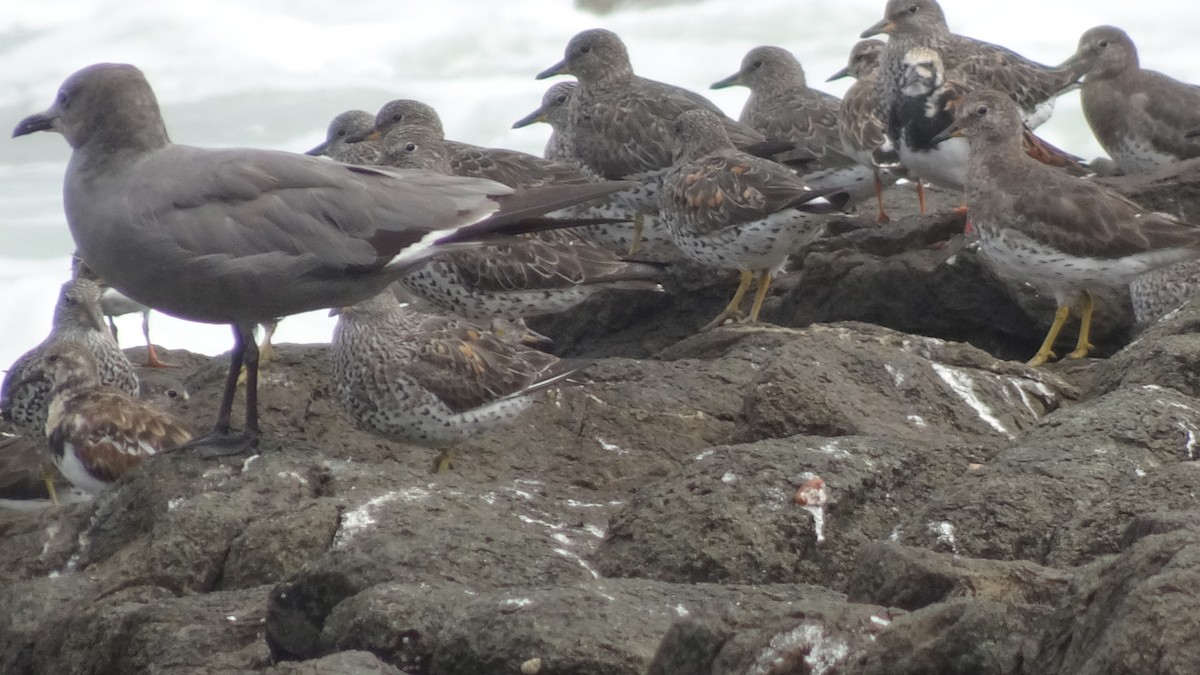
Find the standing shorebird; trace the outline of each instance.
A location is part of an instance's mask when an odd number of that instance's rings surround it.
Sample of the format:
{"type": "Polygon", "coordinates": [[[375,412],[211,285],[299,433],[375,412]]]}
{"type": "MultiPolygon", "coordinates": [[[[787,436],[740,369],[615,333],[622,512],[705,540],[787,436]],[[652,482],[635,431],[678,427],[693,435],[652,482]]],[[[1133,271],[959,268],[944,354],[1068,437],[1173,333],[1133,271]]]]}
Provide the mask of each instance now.
{"type": "Polygon", "coordinates": [[[338,399],[354,421],[361,427],[390,439],[408,441],[442,449],[437,468],[447,468],[449,447],[479,432],[509,424],[532,404],[533,394],[560,384],[583,365],[505,341],[461,319],[423,313],[402,307],[389,291],[357,304],[331,312],[339,316],[332,343],[333,377],[338,399]]]}
{"type": "Polygon", "coordinates": [[[830,76],[827,82],[849,76],[857,79],[843,97],[838,118],[838,129],[843,151],[864,167],[871,169],[878,210],[876,220],[880,223],[891,222],[885,211],[882,195],[884,188],[899,179],[895,171],[889,169],[898,163],[899,159],[886,134],[886,122],[879,115],[879,106],[876,100],[881,54],[885,45],[882,41],[869,39],[858,42],[851,50],[847,66],[830,76]],[[886,164],[889,170],[882,168],[886,164]]]}
{"type": "Polygon", "coordinates": [[[1113,26],[1099,26],[1086,31],[1080,39],[1077,52],[1060,67],[1077,69],[1085,73],[1080,95],[1085,116],[1098,141],[1122,173],[1149,171],[1161,166],[1200,156],[1200,139],[1188,137],[1186,133],[1200,126],[1200,87],[1180,81],[1158,72],[1140,67],[1136,46],[1126,32],[1113,26]]]}
{"type": "Polygon", "coordinates": [[[64,477],[84,492],[98,493],[147,457],[190,440],[192,435],[177,421],[163,412],[101,383],[95,359],[87,349],[77,343],[66,342],[50,347],[43,356],[45,373],[52,385],[49,411],[45,431],[49,444],[51,458],[64,477]]]}
{"type": "Polygon", "coordinates": [[[1055,297],[1058,306],[1053,324],[1029,365],[1038,366],[1054,357],[1053,346],[1070,313],[1070,304],[1080,298],[1081,327],[1075,348],[1067,357],[1084,358],[1091,349],[1089,337],[1093,306],[1090,290],[1101,285],[1127,285],[1143,272],[1200,256],[1200,228],[1160,213],[1148,211],[1114,191],[1047,166],[1028,156],[1023,146],[1020,110],[1003,92],[984,90],[967,94],[951,127],[942,133],[942,137],[965,136],[971,145],[967,180],[968,200],[981,252],[991,268],[1002,278],[1025,282],[1055,297]]]}
{"type": "Polygon", "coordinates": [[[795,173],[782,165],[736,150],[717,116],[699,109],[682,113],[675,124],[676,161],[664,179],[661,200],[661,213],[679,249],[692,259],[711,267],[738,269],[741,274],[740,284],[729,304],[704,330],[721,325],[725,320],[740,318],[740,303],[757,275],[757,289],[748,321],[756,322],[775,270],[779,269],[796,248],[815,239],[824,231],[825,215],[836,211],[828,199],[809,189],[795,173]]]}

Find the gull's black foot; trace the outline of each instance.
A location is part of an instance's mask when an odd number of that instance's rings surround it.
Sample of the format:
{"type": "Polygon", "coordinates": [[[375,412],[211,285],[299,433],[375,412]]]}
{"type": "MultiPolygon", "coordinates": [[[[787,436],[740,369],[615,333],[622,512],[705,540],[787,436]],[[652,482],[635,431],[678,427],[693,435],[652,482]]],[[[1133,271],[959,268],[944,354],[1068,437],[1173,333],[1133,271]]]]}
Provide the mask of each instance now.
{"type": "Polygon", "coordinates": [[[261,434],[244,432],[236,433],[229,430],[222,430],[214,429],[207,434],[175,447],[167,452],[184,451],[194,451],[198,457],[206,459],[238,455],[246,452],[257,446],[261,434]]]}

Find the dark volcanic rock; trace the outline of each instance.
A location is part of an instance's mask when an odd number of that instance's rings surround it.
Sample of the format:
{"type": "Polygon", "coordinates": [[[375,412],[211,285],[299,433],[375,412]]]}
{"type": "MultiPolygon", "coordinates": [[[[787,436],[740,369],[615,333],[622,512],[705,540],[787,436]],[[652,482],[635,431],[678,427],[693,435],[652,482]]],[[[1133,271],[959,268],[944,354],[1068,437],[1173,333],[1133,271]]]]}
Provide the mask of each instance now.
{"type": "Polygon", "coordinates": [[[1049,621],[1036,658],[1027,667],[1027,672],[1120,674],[1151,673],[1178,675],[1200,672],[1200,643],[1194,638],[1200,629],[1200,615],[1194,610],[1200,600],[1200,534],[1191,529],[1145,537],[1118,556],[1101,560],[1081,570],[1071,588],[1069,599],[1049,621]]]}
{"type": "Polygon", "coordinates": [[[1167,389],[1144,386],[1119,389],[1102,397],[1047,416],[984,465],[929,495],[928,503],[906,519],[899,540],[961,555],[1003,559],[1022,559],[1055,566],[1077,565],[1118,550],[1125,530],[1135,516],[1149,511],[1188,508],[1195,503],[1186,487],[1200,481],[1200,466],[1195,461],[1195,438],[1200,425],[1200,403],[1167,389]]]}

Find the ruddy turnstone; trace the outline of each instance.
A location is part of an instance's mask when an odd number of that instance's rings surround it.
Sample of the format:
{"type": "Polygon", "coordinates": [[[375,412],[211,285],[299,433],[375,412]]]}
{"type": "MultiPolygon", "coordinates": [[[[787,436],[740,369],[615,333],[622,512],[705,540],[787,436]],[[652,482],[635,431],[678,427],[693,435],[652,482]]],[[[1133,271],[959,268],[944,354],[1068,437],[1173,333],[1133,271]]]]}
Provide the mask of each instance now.
{"type": "Polygon", "coordinates": [[[530,231],[571,225],[542,215],[628,187],[627,183],[590,183],[516,192],[494,182],[422,172],[393,173],[285,152],[238,148],[208,149],[171,143],[154,94],[141,71],[128,64],[95,64],[67,78],[49,109],[21,120],[13,136],[53,130],[62,134],[73,150],[64,181],[64,210],[80,255],[97,274],[138,301],[188,320],[232,325],[235,336],[229,374],[212,432],[190,444],[206,455],[236,454],[253,446],[261,434],[257,408],[258,350],[253,338],[254,324],[304,311],[352,304],[379,292],[449,243],[460,248],[530,231]],[[242,364],[246,367],[246,423],[240,435],[231,431],[231,410],[242,364]]]}
{"type": "Polygon", "coordinates": [[[861,38],[867,38],[882,33],[890,36],[882,58],[879,99],[881,117],[886,120],[898,98],[904,75],[904,56],[915,47],[928,47],[939,53],[947,68],[947,78],[970,89],[989,88],[1005,92],[1019,105],[1024,121],[1033,129],[1050,117],[1056,97],[1076,84],[1081,74],[1078,70],[1070,68],[1055,68],[1034,62],[1004,47],[950,32],[942,9],[936,0],[889,0],[882,19],[862,33],[861,38]]]}
{"type": "Polygon", "coordinates": [[[89,279],[74,279],[63,284],[55,307],[50,334],[39,344],[22,355],[9,368],[0,387],[0,408],[19,432],[38,439],[44,435],[51,387],[48,379],[36,377],[42,371],[45,352],[62,342],[73,342],[81,345],[91,353],[99,369],[98,375],[101,382],[131,396],[137,396],[139,385],[136,369],[121,350],[103,320],[100,307],[101,288],[89,279]]]}
{"type": "Polygon", "coordinates": [[[824,230],[825,215],[835,211],[829,200],[810,190],[796,174],[780,164],[744,153],[733,146],[718,117],[704,110],[692,110],[681,114],[675,124],[676,160],[664,179],[660,212],[679,249],[691,259],[713,267],[740,270],[741,284],[727,307],[704,330],[719,326],[727,319],[740,317],[740,303],[756,275],[758,286],[748,321],[756,322],[773,275],[797,247],[817,238],[824,230]]]}
{"type": "Polygon", "coordinates": [[[1023,146],[1021,112],[1005,93],[982,89],[966,95],[952,124],[941,136],[963,135],[971,142],[967,184],[969,204],[982,255],[999,277],[1025,282],[1055,297],[1058,307],[1053,325],[1029,365],[1041,365],[1054,356],[1052,348],[1076,298],[1080,300],[1081,326],[1075,349],[1067,356],[1080,359],[1088,355],[1093,304],[1090,289],[1100,285],[1126,285],[1148,270],[1200,257],[1200,228],[1160,213],[1148,211],[1118,193],[1096,183],[1064,174],[1029,157],[1023,146]]]}
{"type": "Polygon", "coordinates": [[[1113,26],[1099,26],[1086,31],[1080,39],[1077,52],[1060,67],[1081,70],[1085,75],[1081,91],[1084,114],[1098,141],[1123,173],[1143,172],[1168,164],[1200,156],[1200,139],[1188,138],[1186,133],[1200,126],[1200,87],[1180,81],[1156,71],[1140,68],[1137,48],[1126,32],[1113,26]]]}
{"type": "Polygon", "coordinates": [[[827,82],[849,76],[857,79],[843,97],[838,117],[838,131],[843,151],[864,167],[871,169],[878,210],[876,221],[880,223],[891,222],[885,211],[882,195],[884,188],[898,180],[896,168],[899,158],[887,136],[885,121],[880,118],[876,98],[876,86],[879,74],[880,56],[885,44],[879,40],[867,39],[856,43],[850,54],[847,66],[830,76],[827,82]]]}
{"type": "Polygon", "coordinates": [[[102,384],[91,352],[78,343],[62,342],[48,349],[43,356],[46,373],[52,385],[49,410],[45,431],[49,444],[51,458],[64,477],[84,492],[98,493],[147,457],[191,440],[191,434],[176,420],[167,414],[120,391],[102,384]]]}

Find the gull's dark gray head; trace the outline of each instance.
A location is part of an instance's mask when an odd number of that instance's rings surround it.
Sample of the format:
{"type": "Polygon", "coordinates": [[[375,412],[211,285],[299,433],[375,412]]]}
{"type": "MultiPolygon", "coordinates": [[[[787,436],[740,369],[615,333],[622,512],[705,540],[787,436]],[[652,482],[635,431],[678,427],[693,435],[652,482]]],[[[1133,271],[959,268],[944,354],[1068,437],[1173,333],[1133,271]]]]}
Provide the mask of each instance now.
{"type": "Polygon", "coordinates": [[[846,66],[828,78],[827,82],[849,76],[858,79],[864,79],[870,77],[878,70],[882,52],[885,46],[884,41],[873,39],[868,39],[857,42],[852,49],[846,66]]]}
{"type": "Polygon", "coordinates": [[[408,126],[422,126],[434,130],[440,138],[445,136],[439,114],[430,106],[419,101],[407,99],[398,99],[386,103],[375,116],[374,129],[381,134],[387,134],[391,129],[401,125],[408,126]]]}
{"type": "Polygon", "coordinates": [[[316,156],[328,154],[331,150],[350,142],[350,139],[364,137],[373,130],[375,122],[375,116],[368,112],[359,110],[350,110],[342,113],[334,117],[328,127],[325,141],[304,154],[316,156]]]}
{"type": "Polygon", "coordinates": [[[420,169],[447,174],[451,173],[450,157],[440,132],[428,126],[403,124],[389,130],[383,140],[380,163],[387,166],[409,169],[420,169]]]}
{"type": "Polygon", "coordinates": [[[100,304],[102,293],[101,287],[90,279],[76,278],[64,283],[61,287],[59,297],[54,310],[53,321],[54,331],[66,329],[78,329],[108,331],[104,322],[100,304]]]}
{"type": "Polygon", "coordinates": [[[738,72],[711,85],[714,90],[736,85],[745,86],[754,89],[771,85],[775,83],[799,84],[803,87],[806,83],[804,71],[800,63],[790,51],[776,46],[760,46],[751,50],[744,56],[738,72]]]}
{"type": "Polygon", "coordinates": [[[519,128],[540,122],[549,124],[556,129],[566,128],[569,118],[568,112],[570,102],[577,88],[577,84],[573,82],[559,82],[550,87],[544,95],[540,107],[513,124],[513,128],[519,128]]]}
{"type": "Polygon", "coordinates": [[[589,82],[607,80],[617,80],[632,77],[633,71],[625,44],[614,32],[603,29],[590,29],[577,34],[568,43],[563,60],[539,74],[536,79],[544,79],[553,75],[566,74],[574,75],[581,82],[589,82]]]}
{"type": "Polygon", "coordinates": [[[681,113],[674,122],[675,147],[675,160],[694,160],[720,150],[729,149],[734,147],[729,138],[723,122],[715,113],[701,109],[693,109],[681,113]]]}
{"type": "Polygon", "coordinates": [[[107,151],[134,149],[147,150],[161,147],[169,143],[156,97],[141,71],[132,65],[101,63],[77,71],[62,84],[51,107],[44,112],[29,116],[20,122],[13,133],[14,138],[38,131],[56,131],[62,134],[73,149],[97,148],[107,151]]]}
{"type": "Polygon", "coordinates": [[[901,90],[904,95],[914,97],[926,95],[941,86],[945,81],[944,66],[940,55],[934,50],[923,47],[916,47],[906,52],[902,60],[904,68],[901,90]]]}
{"type": "Polygon", "coordinates": [[[948,30],[944,14],[936,0],[889,0],[885,9],[884,18],[863,32],[860,37],[865,38],[880,34],[899,35],[916,35],[928,33],[943,33],[948,30]]]}
{"type": "Polygon", "coordinates": [[[1059,67],[1064,68],[1074,68],[1078,74],[1093,78],[1112,77],[1128,70],[1139,68],[1139,60],[1136,47],[1127,33],[1121,29],[1113,26],[1099,26],[1088,30],[1081,36],[1076,53],[1059,67]]]}
{"type": "Polygon", "coordinates": [[[1024,125],[1020,110],[1007,94],[995,90],[983,89],[968,93],[959,104],[954,121],[951,126],[934,138],[938,142],[946,138],[960,136],[966,137],[970,143],[973,153],[980,149],[990,151],[1007,146],[1015,146],[1019,152],[1022,141],[1024,125]]]}

